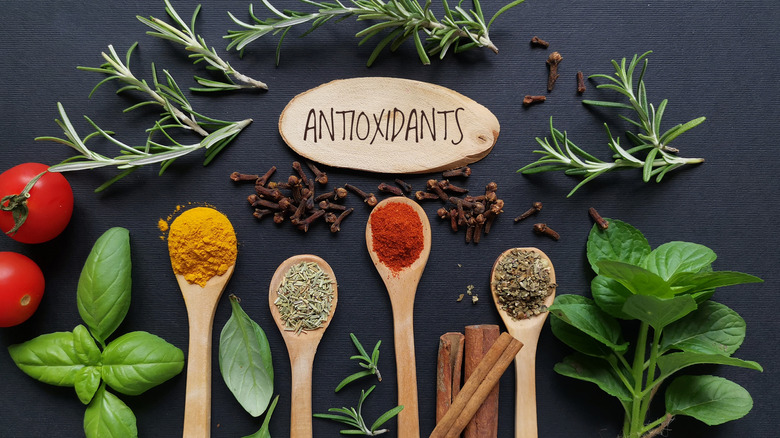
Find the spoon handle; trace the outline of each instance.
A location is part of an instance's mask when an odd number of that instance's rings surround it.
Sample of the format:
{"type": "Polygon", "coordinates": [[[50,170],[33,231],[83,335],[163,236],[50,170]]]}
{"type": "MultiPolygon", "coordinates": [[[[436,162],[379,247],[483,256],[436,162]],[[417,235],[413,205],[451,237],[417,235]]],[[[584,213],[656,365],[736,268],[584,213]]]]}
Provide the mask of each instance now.
{"type": "Polygon", "coordinates": [[[406,438],[419,438],[418,398],[416,372],[415,353],[413,327],[413,300],[393,305],[394,325],[394,343],[396,359],[398,392],[398,404],[404,407],[398,416],[398,436],[406,438]]]}
{"type": "Polygon", "coordinates": [[[535,375],[536,353],[536,341],[528,340],[515,358],[516,380],[516,402],[515,425],[515,438],[538,438],[536,395],[535,375]]]}
{"type": "Polygon", "coordinates": [[[312,348],[300,348],[290,352],[291,368],[291,388],[292,392],[291,403],[291,415],[290,438],[310,438],[313,436],[312,427],[312,370],[314,358],[316,351],[316,345],[312,348]]]}
{"type": "Polygon", "coordinates": [[[211,374],[212,328],[213,312],[210,319],[208,313],[198,312],[188,312],[189,324],[189,341],[187,365],[185,405],[183,438],[208,438],[210,434],[211,410],[211,374]]]}

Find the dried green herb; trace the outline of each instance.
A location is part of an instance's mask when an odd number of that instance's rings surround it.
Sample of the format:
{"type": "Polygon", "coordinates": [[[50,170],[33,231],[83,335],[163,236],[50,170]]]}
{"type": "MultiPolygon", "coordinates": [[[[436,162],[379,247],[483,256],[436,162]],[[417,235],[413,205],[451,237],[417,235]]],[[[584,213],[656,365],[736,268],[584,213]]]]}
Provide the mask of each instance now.
{"type": "Polygon", "coordinates": [[[318,264],[313,262],[303,262],[292,266],[286,273],[277,291],[278,296],[274,303],[278,308],[282,321],[285,325],[285,331],[295,331],[298,335],[303,331],[313,330],[321,327],[328,317],[334,296],[332,280],[328,274],[320,268],[318,264]]]}
{"type": "Polygon", "coordinates": [[[547,311],[544,301],[556,289],[556,284],[551,282],[549,261],[534,252],[519,249],[515,249],[500,260],[495,270],[495,274],[492,286],[502,310],[506,311],[513,319],[524,319],[547,311]]]}

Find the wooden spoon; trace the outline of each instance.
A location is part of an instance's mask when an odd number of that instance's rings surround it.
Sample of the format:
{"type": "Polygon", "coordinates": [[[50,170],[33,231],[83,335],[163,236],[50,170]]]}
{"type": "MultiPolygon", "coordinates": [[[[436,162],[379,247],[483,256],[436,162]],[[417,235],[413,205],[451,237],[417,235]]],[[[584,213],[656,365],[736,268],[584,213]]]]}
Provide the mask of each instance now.
{"type": "Polygon", "coordinates": [[[270,283],[269,292],[269,304],[272,316],[286,344],[291,364],[292,379],[292,386],[290,438],[312,438],[312,370],[314,358],[318,345],[333,316],[338,300],[336,277],[328,263],[318,256],[307,254],[294,256],[281,263],[274,274],[270,283]],[[293,266],[305,262],[314,262],[331,278],[333,289],[333,299],[328,317],[320,327],[314,330],[303,331],[298,334],[294,331],[286,330],[275,302],[278,296],[277,292],[287,271],[293,266]]]}
{"type": "Polygon", "coordinates": [[[371,222],[370,217],[366,229],[366,240],[369,254],[388,291],[392,308],[394,324],[394,342],[397,370],[398,404],[404,407],[398,417],[398,437],[415,438],[419,437],[418,401],[413,326],[413,311],[416,289],[429,256],[431,245],[431,233],[430,224],[424,210],[415,202],[405,197],[392,197],[384,200],[377,205],[371,214],[389,203],[402,203],[410,205],[417,213],[422,224],[423,240],[423,248],[418,258],[409,266],[395,272],[382,263],[374,249],[371,222]]]}
{"type": "MultiPolygon", "coordinates": [[[[539,337],[548,312],[544,312],[533,317],[521,320],[514,319],[501,309],[492,280],[495,278],[496,268],[501,260],[514,250],[534,252],[548,263],[550,281],[555,284],[555,272],[551,261],[542,251],[536,248],[512,248],[502,253],[495,262],[491,273],[491,294],[497,309],[506,326],[509,333],[524,344],[515,359],[516,382],[515,438],[538,438],[536,401],[535,368],[536,351],[539,337]]],[[[549,307],[555,298],[555,289],[545,300],[544,304],[549,307]]]]}
{"type": "Polygon", "coordinates": [[[203,286],[188,282],[183,275],[177,273],[176,278],[184,299],[188,315],[189,327],[189,341],[187,365],[185,407],[183,438],[206,438],[210,436],[211,408],[212,331],[214,316],[219,299],[233,273],[235,265],[231,265],[223,275],[213,277],[203,286]]]}

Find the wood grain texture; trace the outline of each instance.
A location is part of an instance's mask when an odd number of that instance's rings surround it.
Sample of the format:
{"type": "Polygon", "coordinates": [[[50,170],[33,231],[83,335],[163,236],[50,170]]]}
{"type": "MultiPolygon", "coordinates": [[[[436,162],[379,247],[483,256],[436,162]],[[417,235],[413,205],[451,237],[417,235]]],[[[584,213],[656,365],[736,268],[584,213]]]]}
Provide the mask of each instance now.
{"type": "Polygon", "coordinates": [[[421,173],[450,169],[475,162],[485,157],[496,143],[500,129],[498,119],[486,107],[455,91],[438,85],[412,80],[383,77],[373,77],[332,81],[298,95],[286,106],[279,119],[279,130],[284,140],[294,151],[311,160],[330,166],[385,173],[421,173]]]}

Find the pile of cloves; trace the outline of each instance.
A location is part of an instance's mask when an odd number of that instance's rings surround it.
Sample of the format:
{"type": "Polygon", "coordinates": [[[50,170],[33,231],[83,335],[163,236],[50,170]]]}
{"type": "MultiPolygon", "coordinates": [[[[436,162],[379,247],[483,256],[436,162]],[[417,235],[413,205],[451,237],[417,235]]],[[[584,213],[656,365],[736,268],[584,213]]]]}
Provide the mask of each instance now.
{"type": "MultiPolygon", "coordinates": [[[[457,232],[462,228],[466,229],[465,243],[479,243],[483,233],[488,235],[496,217],[503,212],[504,201],[498,198],[496,193],[498,186],[494,181],[486,185],[485,194],[477,196],[468,195],[468,189],[454,185],[447,179],[439,180],[432,179],[427,182],[427,190],[415,192],[415,197],[418,201],[434,199],[454,205],[450,207],[442,207],[438,209],[437,214],[441,219],[450,221],[452,232],[457,232]]],[[[444,178],[470,175],[470,169],[462,168],[443,173],[444,178]]]]}
{"type": "Polygon", "coordinates": [[[230,179],[237,182],[247,181],[255,183],[255,192],[247,197],[248,202],[254,209],[253,216],[259,219],[271,216],[276,224],[280,224],[288,221],[302,231],[307,232],[311,225],[321,218],[330,225],[330,232],[338,232],[343,221],[355,209],[346,207],[341,201],[347,197],[348,190],[356,193],[362,197],[365,203],[371,206],[376,205],[377,201],[373,194],[367,194],[348,184],[344,187],[338,187],[333,190],[317,195],[315,191],[315,183],[323,186],[328,183],[327,173],[321,171],[312,163],[306,163],[313,174],[313,178],[306,174],[300,162],[296,161],[291,164],[294,171],[285,181],[269,181],[277,169],[274,165],[263,175],[250,175],[234,172],[230,175],[230,179]]]}

